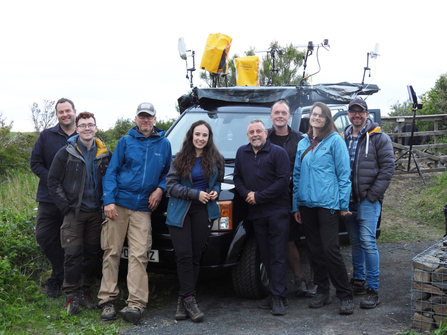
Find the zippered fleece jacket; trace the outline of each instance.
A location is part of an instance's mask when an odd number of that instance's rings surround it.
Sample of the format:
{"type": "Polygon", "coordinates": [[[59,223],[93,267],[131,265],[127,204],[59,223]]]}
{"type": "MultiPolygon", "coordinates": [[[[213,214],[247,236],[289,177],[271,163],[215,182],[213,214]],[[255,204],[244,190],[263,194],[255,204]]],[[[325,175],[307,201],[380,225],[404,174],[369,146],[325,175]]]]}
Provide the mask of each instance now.
{"type": "Polygon", "coordinates": [[[53,203],[53,200],[49,192],[47,178],[51,165],[56,154],[62,147],[66,146],[68,139],[76,135],[76,130],[72,135],[68,136],[61,128],[58,123],[56,126],[42,131],[33,148],[31,155],[30,164],[32,172],[39,178],[39,182],[36,197],[37,202],[53,203]]]}
{"type": "Polygon", "coordinates": [[[165,131],[154,126],[155,133],[147,138],[142,134],[137,131],[137,126],[129,130],[128,134],[119,140],[106,173],[103,179],[103,194],[102,199],[105,206],[112,203],[129,209],[135,211],[141,211],[146,212],[150,211],[148,207],[148,199],[151,193],[158,187],[166,191],[166,186],[165,179],[170,167],[172,156],[170,141],[165,137],[165,131]]]}
{"type": "MultiPolygon", "coordinates": [[[[177,171],[172,164],[166,179],[167,191],[170,196],[167,211],[167,215],[166,224],[170,226],[183,227],[183,223],[186,215],[191,205],[192,200],[198,200],[199,198],[200,191],[196,189],[193,189],[193,184],[191,176],[191,173],[187,179],[177,176],[177,171]]],[[[207,204],[208,217],[211,221],[220,217],[220,212],[219,207],[216,201],[209,201],[207,204]]],[[[221,183],[218,179],[218,173],[210,175],[208,192],[215,191],[219,194],[221,190],[221,183]]],[[[218,169],[215,164],[214,169],[217,173],[218,169]]]]}
{"type": "MultiPolygon", "coordinates": [[[[86,163],[76,143],[80,135],[76,135],[68,140],[68,144],[57,152],[50,169],[48,177],[48,185],[49,191],[56,205],[64,215],[68,214],[70,210],[74,210],[77,217],[81,207],[85,184],[86,176],[86,163]]],[[[95,158],[93,162],[93,168],[95,187],[95,196],[98,209],[101,209],[102,183],[102,179],[105,174],[111,158],[112,154],[107,148],[104,142],[98,138],[94,138],[97,150],[95,158]]]]}
{"type": "MultiPolygon", "coordinates": [[[[351,179],[353,198],[358,204],[365,198],[373,203],[377,201],[382,202],[384,194],[390,183],[395,170],[394,157],[394,152],[391,140],[387,134],[383,133],[379,125],[368,118],[366,124],[366,133],[358,140],[351,179]]],[[[352,131],[352,124],[344,130],[343,134],[347,147],[349,144],[348,136],[352,131]]]]}
{"type": "Polygon", "coordinates": [[[254,191],[255,195],[256,205],[248,205],[248,214],[247,219],[252,220],[277,214],[285,211],[290,212],[290,199],[288,193],[288,187],[291,175],[289,158],[285,150],[279,146],[272,144],[268,138],[264,147],[255,154],[250,143],[239,148],[236,155],[234,174],[234,181],[235,187],[241,197],[245,200],[250,191],[254,191]]]}
{"type": "Polygon", "coordinates": [[[299,207],[304,206],[312,208],[318,207],[333,210],[339,210],[348,211],[351,189],[350,173],[351,175],[349,154],[345,142],[338,132],[332,132],[329,136],[324,139],[314,148],[305,155],[302,162],[301,157],[304,151],[312,144],[307,134],[303,135],[303,139],[299,142],[297,152],[293,175],[293,207],[292,212],[299,212],[299,207]]]}

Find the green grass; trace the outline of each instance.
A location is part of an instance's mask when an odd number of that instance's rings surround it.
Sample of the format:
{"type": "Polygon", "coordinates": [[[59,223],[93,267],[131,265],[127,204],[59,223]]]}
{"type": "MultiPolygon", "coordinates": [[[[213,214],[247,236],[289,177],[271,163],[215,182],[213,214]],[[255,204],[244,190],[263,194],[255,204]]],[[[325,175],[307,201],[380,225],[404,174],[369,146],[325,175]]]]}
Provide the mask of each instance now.
{"type": "MultiPolygon", "coordinates": [[[[447,202],[447,173],[434,176],[427,184],[427,186],[419,188],[414,188],[404,194],[398,195],[403,200],[397,205],[383,205],[382,215],[387,219],[382,222],[382,231],[378,243],[390,243],[413,242],[424,240],[432,240],[441,239],[445,232],[445,221],[443,209],[447,202]]],[[[391,196],[386,194],[385,196],[391,196]]]]}

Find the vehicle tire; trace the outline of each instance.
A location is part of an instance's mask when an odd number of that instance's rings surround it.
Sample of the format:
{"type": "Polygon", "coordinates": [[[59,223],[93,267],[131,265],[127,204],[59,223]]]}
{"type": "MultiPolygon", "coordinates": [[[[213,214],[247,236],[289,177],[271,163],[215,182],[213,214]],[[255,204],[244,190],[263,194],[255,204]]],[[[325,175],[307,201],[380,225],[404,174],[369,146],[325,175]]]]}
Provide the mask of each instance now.
{"type": "Polygon", "coordinates": [[[256,240],[254,237],[250,237],[245,246],[238,264],[232,268],[232,277],[233,287],[237,296],[239,297],[253,299],[261,299],[267,296],[269,292],[268,289],[268,285],[269,281],[265,267],[261,261],[256,240]]]}

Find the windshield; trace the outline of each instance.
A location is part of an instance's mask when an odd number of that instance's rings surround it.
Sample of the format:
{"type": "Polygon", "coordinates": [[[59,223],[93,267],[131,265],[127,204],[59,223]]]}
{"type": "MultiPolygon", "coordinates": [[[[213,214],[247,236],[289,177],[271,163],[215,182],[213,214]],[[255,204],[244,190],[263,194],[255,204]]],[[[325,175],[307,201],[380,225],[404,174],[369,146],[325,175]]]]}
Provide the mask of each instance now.
{"type": "Polygon", "coordinates": [[[270,108],[263,108],[267,112],[262,114],[260,108],[256,109],[256,113],[254,113],[255,109],[252,108],[250,113],[238,111],[221,113],[188,112],[183,114],[181,119],[170,129],[166,137],[170,140],[173,156],[179,151],[186,133],[193,122],[200,120],[204,120],[209,123],[212,128],[214,136],[214,142],[225,159],[234,159],[238,148],[243,145],[248,144],[247,132],[247,128],[250,121],[257,118],[263,121],[267,129],[273,125],[270,119],[270,108]]]}

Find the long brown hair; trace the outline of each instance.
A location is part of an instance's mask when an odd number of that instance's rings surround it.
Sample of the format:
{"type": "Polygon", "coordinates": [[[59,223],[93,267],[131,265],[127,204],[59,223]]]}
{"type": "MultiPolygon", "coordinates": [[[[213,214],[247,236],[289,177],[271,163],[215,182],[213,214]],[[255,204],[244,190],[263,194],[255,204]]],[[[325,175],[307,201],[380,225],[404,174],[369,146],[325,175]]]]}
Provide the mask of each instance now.
{"type": "Polygon", "coordinates": [[[204,125],[208,128],[209,133],[207,145],[203,149],[201,160],[201,164],[206,181],[210,179],[210,175],[218,173],[218,179],[222,181],[224,173],[224,163],[223,158],[214,143],[213,138],[213,134],[211,126],[205,120],[200,120],[193,123],[187,132],[183,141],[182,146],[172,163],[177,172],[177,175],[183,178],[187,178],[192,171],[195,165],[196,154],[194,145],[193,144],[193,138],[194,130],[197,126],[204,125]],[[214,165],[217,165],[218,171],[214,171],[214,165]]]}
{"type": "MultiPolygon", "coordinates": [[[[326,121],[324,126],[323,127],[320,131],[318,137],[317,137],[320,141],[329,136],[332,132],[333,131],[338,132],[338,130],[334,123],[331,110],[325,103],[319,102],[315,102],[313,105],[311,110],[309,120],[311,116],[315,107],[320,107],[322,111],[323,116],[324,116],[326,121]]],[[[308,134],[313,137],[313,128],[311,125],[308,134]]]]}

